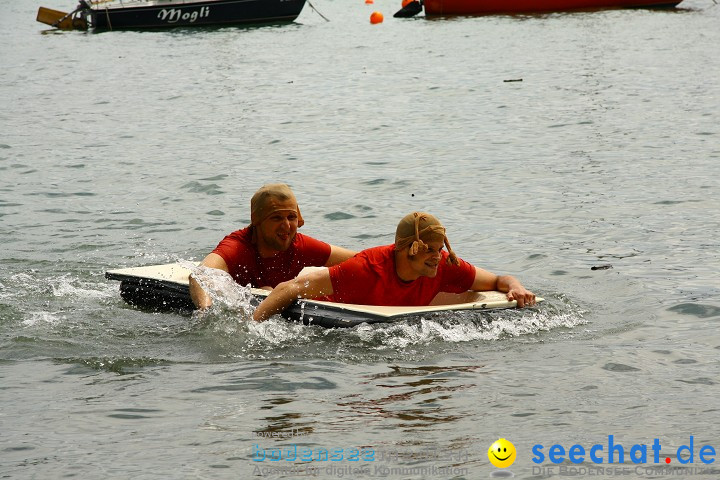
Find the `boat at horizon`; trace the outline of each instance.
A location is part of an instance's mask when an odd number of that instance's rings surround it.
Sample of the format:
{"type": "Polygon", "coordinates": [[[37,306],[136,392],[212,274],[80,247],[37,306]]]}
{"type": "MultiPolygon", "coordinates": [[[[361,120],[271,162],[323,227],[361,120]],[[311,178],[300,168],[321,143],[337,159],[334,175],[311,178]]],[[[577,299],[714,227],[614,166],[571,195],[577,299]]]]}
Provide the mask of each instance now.
{"type": "Polygon", "coordinates": [[[426,16],[471,15],[517,14],[530,14],[569,11],[611,9],[633,9],[637,8],[656,9],[668,9],[675,8],[683,0],[414,0],[404,5],[402,9],[396,13],[394,17],[411,17],[424,10],[426,16]]]}
{"type": "Polygon", "coordinates": [[[74,11],[67,13],[42,7],[38,9],[37,21],[65,30],[77,30],[95,29],[99,30],[148,29],[180,27],[236,25],[240,24],[287,23],[294,21],[301,12],[306,0],[134,0],[127,1],[116,0],[81,0],[74,11]]]}

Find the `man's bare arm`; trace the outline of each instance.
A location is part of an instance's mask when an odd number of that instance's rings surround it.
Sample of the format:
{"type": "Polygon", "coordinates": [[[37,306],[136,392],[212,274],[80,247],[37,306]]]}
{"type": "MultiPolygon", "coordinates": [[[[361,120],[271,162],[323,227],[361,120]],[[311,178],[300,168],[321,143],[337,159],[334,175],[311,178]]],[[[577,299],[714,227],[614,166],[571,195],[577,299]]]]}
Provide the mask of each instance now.
{"type": "Polygon", "coordinates": [[[518,307],[530,306],[535,304],[535,294],[526,289],[515,277],[508,275],[499,276],[475,266],[476,270],[476,274],[472,289],[478,291],[497,290],[506,293],[509,301],[516,300],[518,307]]]}
{"type": "Polygon", "coordinates": [[[335,265],[340,263],[348,259],[353,257],[357,252],[341,247],[331,245],[331,252],[329,257],[325,265],[327,267],[335,265]]]}
{"type": "Polygon", "coordinates": [[[258,322],[265,321],[273,315],[281,312],[291,304],[293,300],[300,298],[313,298],[332,294],[333,290],[328,269],[321,269],[285,282],[278,284],[272,291],[260,304],[256,309],[253,315],[253,319],[258,322]]]}
{"type": "MultiPolygon", "coordinates": [[[[193,302],[198,309],[208,309],[212,304],[212,299],[200,286],[195,279],[191,275],[189,279],[190,295],[193,302]]],[[[203,261],[200,265],[208,267],[214,268],[228,272],[228,267],[224,259],[219,255],[211,252],[203,261]]]]}

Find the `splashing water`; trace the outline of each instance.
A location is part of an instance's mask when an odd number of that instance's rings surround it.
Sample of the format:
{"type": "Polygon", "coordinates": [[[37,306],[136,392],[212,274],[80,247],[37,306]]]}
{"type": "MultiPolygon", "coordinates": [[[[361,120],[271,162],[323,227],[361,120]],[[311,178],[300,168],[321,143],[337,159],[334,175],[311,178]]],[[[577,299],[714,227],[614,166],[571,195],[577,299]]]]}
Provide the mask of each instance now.
{"type": "Polygon", "coordinates": [[[50,325],[56,325],[67,318],[59,312],[51,312],[37,311],[35,312],[27,312],[27,317],[22,322],[23,326],[30,327],[35,326],[42,323],[50,325]]]}
{"type": "Polygon", "coordinates": [[[214,307],[217,304],[233,310],[239,310],[246,314],[251,314],[254,310],[252,305],[253,297],[250,286],[242,286],[235,282],[234,280],[227,272],[217,269],[195,264],[187,261],[179,261],[180,265],[190,270],[192,276],[202,288],[212,299],[214,307]]]}
{"type": "Polygon", "coordinates": [[[14,274],[8,280],[8,285],[0,283],[0,299],[7,298],[19,298],[26,297],[30,298],[49,294],[53,297],[58,298],[83,299],[103,299],[112,298],[115,294],[114,286],[107,284],[99,284],[93,281],[84,281],[69,274],[64,274],[59,276],[41,277],[36,272],[14,274]]]}
{"type": "Polygon", "coordinates": [[[587,322],[581,312],[571,305],[545,305],[536,309],[475,312],[456,312],[406,319],[391,323],[361,324],[351,328],[328,329],[317,326],[306,326],[298,322],[291,322],[275,317],[263,323],[228,321],[226,312],[213,318],[213,329],[216,334],[220,333],[225,340],[224,345],[231,356],[271,359],[276,358],[340,358],[346,361],[363,361],[396,358],[412,358],[440,351],[453,351],[458,344],[492,342],[521,337],[531,342],[548,340],[545,333],[566,336],[579,334],[574,328],[587,322]]]}
{"type": "Polygon", "coordinates": [[[68,274],[59,277],[49,279],[48,285],[55,297],[63,297],[91,299],[103,299],[115,297],[115,288],[111,285],[102,285],[95,282],[84,282],[72,277],[68,274]]]}
{"type": "Polygon", "coordinates": [[[524,335],[531,335],[563,327],[570,328],[586,323],[582,313],[577,309],[558,311],[551,307],[547,309],[540,308],[531,310],[503,310],[492,312],[457,312],[447,313],[389,324],[360,325],[354,330],[360,340],[376,349],[383,349],[387,348],[402,349],[412,345],[421,345],[439,341],[453,343],[480,341],[491,341],[524,335]]]}
{"type": "Polygon", "coordinates": [[[347,329],[328,329],[285,321],[278,316],[259,324],[251,320],[257,302],[249,287],[237,284],[227,272],[180,260],[181,265],[190,270],[194,278],[213,300],[213,307],[207,312],[194,314],[196,325],[211,326],[214,331],[228,337],[234,337],[243,344],[243,350],[266,354],[278,347],[293,348],[317,342],[333,344],[337,347],[370,349],[375,351],[402,350],[409,347],[439,342],[444,343],[455,343],[499,340],[504,338],[533,335],[559,328],[570,328],[587,323],[580,308],[560,296],[549,298],[538,307],[531,309],[514,309],[478,312],[446,312],[384,324],[363,324],[347,329]]]}

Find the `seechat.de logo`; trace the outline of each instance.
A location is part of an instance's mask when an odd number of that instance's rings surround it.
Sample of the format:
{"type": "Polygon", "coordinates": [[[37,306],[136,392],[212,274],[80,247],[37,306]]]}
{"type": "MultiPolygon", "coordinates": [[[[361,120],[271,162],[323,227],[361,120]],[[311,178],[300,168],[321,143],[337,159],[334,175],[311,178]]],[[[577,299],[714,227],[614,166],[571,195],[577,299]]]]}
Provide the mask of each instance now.
{"type": "MultiPolygon", "coordinates": [[[[533,455],[531,459],[535,464],[542,464],[546,459],[555,464],[561,464],[567,460],[572,463],[577,464],[589,461],[595,464],[618,464],[631,463],[635,464],[660,463],[671,464],[671,455],[663,451],[659,438],[655,438],[651,444],[635,444],[628,446],[616,441],[613,435],[608,435],[607,442],[595,444],[587,447],[579,444],[574,444],[567,448],[561,444],[553,444],[546,450],[542,444],[537,444],[532,447],[533,455]]],[[[683,465],[692,464],[698,461],[706,466],[715,462],[716,449],[710,445],[696,446],[694,436],[690,436],[688,444],[682,445],[675,449],[671,450],[678,462],[683,465]]]]}

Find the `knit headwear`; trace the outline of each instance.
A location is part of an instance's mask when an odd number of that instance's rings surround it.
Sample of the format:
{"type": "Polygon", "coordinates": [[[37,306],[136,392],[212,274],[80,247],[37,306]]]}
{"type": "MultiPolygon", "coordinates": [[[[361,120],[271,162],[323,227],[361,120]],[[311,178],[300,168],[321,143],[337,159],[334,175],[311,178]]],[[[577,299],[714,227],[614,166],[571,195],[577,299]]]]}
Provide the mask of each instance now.
{"type": "Polygon", "coordinates": [[[395,239],[395,250],[399,251],[409,246],[409,251],[410,255],[414,255],[427,251],[429,246],[424,242],[437,241],[443,241],[448,251],[448,264],[458,265],[458,259],[451,247],[445,233],[445,228],[436,217],[428,213],[420,212],[414,212],[405,216],[399,223],[397,227],[395,239]]]}

